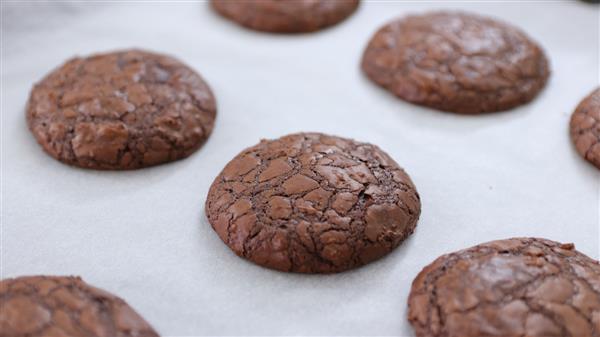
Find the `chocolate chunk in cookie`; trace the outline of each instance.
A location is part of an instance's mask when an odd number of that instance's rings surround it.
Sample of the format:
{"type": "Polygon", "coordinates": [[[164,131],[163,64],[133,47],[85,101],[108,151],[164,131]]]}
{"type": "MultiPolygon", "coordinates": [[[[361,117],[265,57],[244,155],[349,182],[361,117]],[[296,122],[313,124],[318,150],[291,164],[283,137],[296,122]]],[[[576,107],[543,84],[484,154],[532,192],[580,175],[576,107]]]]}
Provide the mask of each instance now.
{"type": "Polygon", "coordinates": [[[284,271],[310,273],[327,273],[338,272],[357,267],[384,256],[395,248],[414,231],[420,212],[419,196],[409,176],[384,152],[376,146],[348,139],[316,133],[299,133],[272,140],[264,140],[242,152],[229,162],[213,183],[208,194],[205,210],[210,223],[221,239],[238,255],[265,267],[284,271]]]}
{"type": "Polygon", "coordinates": [[[473,114],[506,110],[528,102],[536,96],[544,86],[549,75],[548,62],[541,48],[520,30],[503,22],[471,14],[456,12],[433,12],[423,15],[409,16],[389,23],[376,32],[365,50],[362,61],[362,69],[371,80],[406,101],[440,110],[465,114],[473,114]]]}
{"type": "Polygon", "coordinates": [[[570,135],[578,153],[588,161],[600,169],[600,88],[597,88],[580,103],[572,114],[570,124],[570,135]]]}
{"type": "Polygon", "coordinates": [[[222,16],[250,29],[274,33],[302,33],[316,31],[336,24],[344,20],[356,10],[360,0],[235,0],[211,0],[212,7],[222,16]]]}
{"type": "Polygon", "coordinates": [[[141,168],[168,162],[187,157],[203,144],[212,131],[216,114],[216,103],[209,87],[198,74],[185,65],[171,57],[137,50],[129,50],[69,60],[35,85],[31,93],[26,112],[29,127],[38,141],[47,153],[64,163],[86,168],[120,170],[141,168]]]}
{"type": "Polygon", "coordinates": [[[565,244],[538,238],[515,238],[490,242],[440,257],[422,270],[414,280],[408,302],[409,308],[408,318],[415,330],[417,337],[440,337],[444,336],[479,337],[483,336],[574,337],[600,337],[600,263],[575,250],[574,244],[565,244]]]}
{"type": "Polygon", "coordinates": [[[141,317],[122,299],[87,284],[77,277],[37,276],[30,276],[1,280],[0,285],[0,337],[88,337],[92,336],[129,337],[155,337],[159,336],[147,322],[141,317]]]}

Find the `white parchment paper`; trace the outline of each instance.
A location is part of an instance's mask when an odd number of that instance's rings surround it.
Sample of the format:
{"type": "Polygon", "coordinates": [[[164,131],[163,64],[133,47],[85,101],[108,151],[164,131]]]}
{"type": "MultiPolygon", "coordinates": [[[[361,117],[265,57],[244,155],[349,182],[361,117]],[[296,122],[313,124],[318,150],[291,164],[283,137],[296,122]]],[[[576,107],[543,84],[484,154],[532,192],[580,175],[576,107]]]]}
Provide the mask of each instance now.
{"type": "Polygon", "coordinates": [[[439,255],[490,240],[518,236],[539,236],[575,244],[580,251],[598,259],[600,172],[577,156],[568,137],[568,120],[575,105],[599,83],[599,8],[579,1],[484,2],[364,1],[355,15],[339,25],[319,33],[296,36],[277,36],[244,30],[214,14],[205,2],[110,2],[62,2],[56,3],[2,2],[1,142],[2,178],[1,278],[33,274],[74,274],[127,300],[164,336],[237,335],[413,335],[406,317],[406,301],[411,282],[421,268],[439,255]],[[287,274],[260,268],[235,256],[219,239],[205,219],[203,205],[211,181],[235,154],[263,138],[272,138],[296,131],[320,131],[378,144],[402,165],[412,177],[422,197],[422,215],[415,234],[387,258],[354,271],[328,276],[287,274]],[[25,125],[24,110],[31,85],[71,56],[130,47],[138,47],[174,55],[200,72],[214,89],[219,108],[215,131],[203,148],[186,160],[153,168],[127,172],[103,172],[71,168],[52,159],[41,150],[25,125]],[[358,68],[363,47],[377,28],[394,17],[436,8],[464,9],[498,17],[521,27],[544,47],[551,62],[552,74],[547,88],[529,105],[504,113],[481,116],[459,116],[406,104],[368,82],[358,68]]]}

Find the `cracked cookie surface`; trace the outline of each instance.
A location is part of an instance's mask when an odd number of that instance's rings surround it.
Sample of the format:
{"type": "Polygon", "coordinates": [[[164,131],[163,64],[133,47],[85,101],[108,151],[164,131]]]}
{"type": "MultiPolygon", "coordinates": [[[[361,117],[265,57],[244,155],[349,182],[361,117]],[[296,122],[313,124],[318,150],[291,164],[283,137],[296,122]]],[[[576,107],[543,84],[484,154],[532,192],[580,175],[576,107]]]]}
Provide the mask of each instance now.
{"type": "Polygon", "coordinates": [[[420,212],[420,199],[412,181],[402,168],[384,152],[374,145],[343,138],[316,133],[299,133],[272,140],[264,140],[242,152],[229,162],[212,184],[206,201],[205,210],[210,223],[219,236],[236,254],[262,266],[283,271],[310,273],[327,273],[338,272],[357,267],[384,256],[395,248],[414,231],[420,212]]]}
{"type": "Polygon", "coordinates": [[[440,257],[422,270],[413,282],[408,302],[408,318],[416,332],[416,336],[439,337],[481,337],[492,336],[515,337],[600,337],[600,263],[575,250],[574,244],[564,244],[540,238],[514,238],[489,242],[440,257]]]}
{"type": "Polygon", "coordinates": [[[12,279],[5,279],[0,282],[0,337],[155,337],[159,336],[147,322],[142,318],[123,300],[107,292],[89,285],[77,277],[41,276],[26,276],[12,279]]]}
{"type": "Polygon", "coordinates": [[[598,88],[581,101],[571,116],[570,125],[570,135],[578,153],[589,162],[600,169],[600,88],[598,88]]]}
{"type": "Polygon", "coordinates": [[[275,33],[299,33],[316,31],[336,24],[344,20],[356,10],[359,4],[359,0],[247,0],[243,1],[229,0],[211,0],[212,7],[222,16],[250,29],[275,33]]]}
{"type": "Polygon", "coordinates": [[[548,61],[541,48],[521,31],[510,25],[493,19],[460,12],[432,12],[422,15],[409,16],[394,21],[382,27],[371,39],[363,55],[361,67],[370,80],[406,101],[440,110],[466,114],[473,114],[506,110],[528,102],[536,96],[544,86],[549,75],[548,61]]]}
{"type": "Polygon", "coordinates": [[[85,168],[118,170],[142,168],[168,162],[187,157],[203,144],[212,131],[216,114],[216,103],[210,88],[197,73],[172,57],[138,50],[128,50],[72,59],[50,73],[32,88],[26,111],[28,125],[39,143],[48,154],[64,163],[85,168]]]}

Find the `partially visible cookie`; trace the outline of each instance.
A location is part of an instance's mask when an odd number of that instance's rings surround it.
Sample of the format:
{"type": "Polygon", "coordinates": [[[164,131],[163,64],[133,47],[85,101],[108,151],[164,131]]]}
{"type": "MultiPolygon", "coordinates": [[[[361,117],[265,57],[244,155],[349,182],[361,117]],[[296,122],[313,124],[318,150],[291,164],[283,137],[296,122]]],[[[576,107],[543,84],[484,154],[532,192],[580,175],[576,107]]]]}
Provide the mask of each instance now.
{"type": "Polygon", "coordinates": [[[118,170],[135,169],[164,163],[187,157],[200,147],[212,132],[216,113],[216,103],[210,88],[195,71],[172,57],[138,50],[127,50],[81,58],[75,58],[56,69],[35,85],[31,92],[26,113],[29,127],[39,143],[49,155],[65,163],[85,168],[118,170]]]}
{"type": "Polygon", "coordinates": [[[600,87],[593,91],[593,92],[583,99],[572,114],[570,122],[570,135],[578,153],[589,162],[600,169],[600,87]]]}
{"type": "Polygon", "coordinates": [[[78,277],[38,276],[29,276],[10,279],[5,279],[0,282],[0,336],[5,337],[146,337],[155,337],[159,336],[147,322],[141,317],[122,299],[87,284],[78,277]]]}
{"type": "Polygon", "coordinates": [[[241,25],[254,30],[276,33],[300,33],[316,31],[336,24],[344,20],[356,10],[359,4],[359,0],[242,0],[211,0],[212,7],[221,15],[241,25]]]}
{"type": "Polygon", "coordinates": [[[600,263],[575,250],[574,244],[564,244],[540,238],[514,238],[489,242],[440,257],[422,270],[413,282],[408,302],[408,318],[416,332],[416,337],[477,337],[492,336],[515,337],[600,337],[600,263]]]}
{"type": "Polygon", "coordinates": [[[420,212],[420,198],[411,180],[399,165],[377,146],[348,139],[316,133],[299,133],[272,140],[265,140],[243,151],[229,162],[213,183],[208,194],[205,210],[210,223],[219,236],[236,254],[262,266],[283,271],[309,273],[329,273],[342,271],[360,266],[388,254],[414,231],[420,212]]]}
{"type": "Polygon", "coordinates": [[[533,99],[543,88],[549,75],[548,61],[542,49],[522,31],[506,23],[477,15],[458,12],[431,12],[421,15],[409,16],[390,22],[375,33],[364,52],[362,60],[362,69],[369,79],[406,101],[440,110],[465,114],[474,114],[507,110],[526,103],[533,99]]]}

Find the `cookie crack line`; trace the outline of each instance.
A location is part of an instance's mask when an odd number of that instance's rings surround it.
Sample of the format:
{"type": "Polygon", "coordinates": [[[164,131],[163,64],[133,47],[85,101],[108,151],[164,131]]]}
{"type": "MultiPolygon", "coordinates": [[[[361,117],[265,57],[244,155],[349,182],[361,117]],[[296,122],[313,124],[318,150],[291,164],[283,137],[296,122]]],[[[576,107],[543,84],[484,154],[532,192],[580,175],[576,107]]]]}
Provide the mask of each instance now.
{"type": "Polygon", "coordinates": [[[420,212],[420,198],[410,178],[388,155],[376,146],[344,138],[316,133],[300,133],[264,141],[243,151],[228,163],[212,184],[207,198],[205,210],[210,224],[224,242],[238,255],[263,266],[284,271],[311,273],[324,273],[339,272],[358,267],[384,256],[395,248],[414,231],[420,212]]]}
{"type": "Polygon", "coordinates": [[[362,69],[370,80],[408,102],[440,110],[464,114],[474,114],[507,110],[529,102],[543,89],[549,76],[548,61],[540,47],[520,30],[504,22],[464,12],[431,12],[420,15],[407,16],[388,23],[376,32],[365,49],[361,63],[362,69]]]}
{"type": "Polygon", "coordinates": [[[540,238],[515,238],[489,242],[440,257],[422,270],[413,282],[408,302],[408,318],[418,336],[478,336],[490,334],[512,336],[581,336],[598,337],[597,318],[600,313],[600,289],[593,287],[588,278],[594,278],[600,283],[600,264],[575,250],[573,244],[564,244],[540,238]]]}
{"type": "Polygon", "coordinates": [[[185,158],[202,146],[211,134],[216,116],[216,101],[209,87],[195,71],[172,57],[141,50],[123,50],[70,60],[47,75],[32,89],[26,110],[28,126],[38,142],[48,154],[64,163],[85,168],[108,170],[123,170],[143,168],[185,158]]]}
{"type": "Polygon", "coordinates": [[[24,276],[12,279],[5,279],[0,282],[0,322],[2,322],[2,336],[11,337],[25,336],[32,337],[67,335],[73,337],[106,336],[131,337],[139,336],[154,337],[159,336],[147,322],[121,299],[100,289],[90,286],[78,277],[66,276],[24,276]]]}

